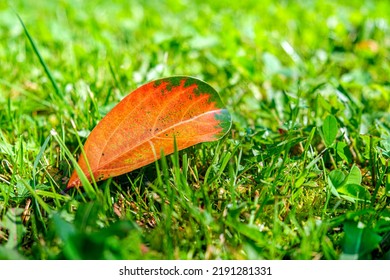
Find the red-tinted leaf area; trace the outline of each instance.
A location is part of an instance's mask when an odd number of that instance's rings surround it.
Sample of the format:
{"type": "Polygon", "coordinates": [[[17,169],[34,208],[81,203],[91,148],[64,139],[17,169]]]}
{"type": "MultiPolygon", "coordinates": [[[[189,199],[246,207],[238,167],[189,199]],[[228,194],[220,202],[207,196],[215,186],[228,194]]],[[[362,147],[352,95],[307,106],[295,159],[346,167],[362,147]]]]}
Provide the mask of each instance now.
{"type": "MultiPolygon", "coordinates": [[[[230,127],[231,121],[229,113],[225,110],[218,107],[222,104],[218,95],[213,88],[201,81],[190,77],[173,77],[155,81],[142,86],[126,97],[105,116],[93,130],[85,143],[84,150],[94,177],[96,181],[123,174],[144,166],[160,158],[162,149],[166,156],[174,152],[174,137],[179,150],[203,142],[216,140],[226,134],[230,127]]],[[[81,186],[80,180],[75,170],[68,183],[68,188],[81,186]]],[[[79,164],[87,178],[91,180],[91,176],[83,156],[80,156],[79,164]]]]}

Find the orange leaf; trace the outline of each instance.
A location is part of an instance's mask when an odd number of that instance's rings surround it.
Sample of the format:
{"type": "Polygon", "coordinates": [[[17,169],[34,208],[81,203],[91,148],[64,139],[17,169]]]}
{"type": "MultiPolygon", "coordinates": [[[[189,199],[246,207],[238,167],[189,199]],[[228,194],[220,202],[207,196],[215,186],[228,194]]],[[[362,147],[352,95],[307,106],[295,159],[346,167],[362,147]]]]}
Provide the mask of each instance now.
{"type": "MultiPolygon", "coordinates": [[[[217,92],[210,86],[204,82],[190,77],[179,76],[157,80],[142,86],[127,96],[119,103],[98,123],[89,136],[84,146],[84,150],[93,175],[96,181],[102,180],[129,172],[153,162],[160,158],[162,150],[166,156],[174,152],[174,138],[176,138],[177,148],[180,150],[202,142],[213,141],[221,138],[227,133],[231,125],[231,117],[226,109],[221,109],[223,105],[217,92]]],[[[86,177],[91,181],[91,175],[84,157],[81,154],[78,163],[86,177]]],[[[76,170],[72,175],[68,183],[67,188],[82,186],[76,170]]]]}

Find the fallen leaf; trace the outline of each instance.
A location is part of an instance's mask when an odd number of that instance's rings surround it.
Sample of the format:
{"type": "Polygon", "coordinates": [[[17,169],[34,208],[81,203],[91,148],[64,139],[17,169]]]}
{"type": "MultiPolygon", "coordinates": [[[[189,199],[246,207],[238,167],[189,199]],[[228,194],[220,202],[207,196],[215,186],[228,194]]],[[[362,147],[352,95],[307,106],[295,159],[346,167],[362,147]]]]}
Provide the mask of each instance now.
{"type": "MultiPolygon", "coordinates": [[[[159,159],[162,153],[168,155],[174,152],[174,139],[176,139],[177,149],[181,150],[199,143],[217,140],[224,136],[229,131],[231,124],[231,117],[228,111],[224,109],[218,93],[207,83],[191,77],[179,76],[161,79],[151,82],[142,86],[127,96],[119,103],[101,120],[88,137],[84,146],[85,154],[95,180],[98,181],[123,174],[142,167],[159,159]]],[[[85,175],[91,181],[91,173],[84,157],[80,155],[78,164],[85,175]]],[[[68,183],[67,188],[78,187],[82,185],[80,179],[75,169],[68,183]]]]}

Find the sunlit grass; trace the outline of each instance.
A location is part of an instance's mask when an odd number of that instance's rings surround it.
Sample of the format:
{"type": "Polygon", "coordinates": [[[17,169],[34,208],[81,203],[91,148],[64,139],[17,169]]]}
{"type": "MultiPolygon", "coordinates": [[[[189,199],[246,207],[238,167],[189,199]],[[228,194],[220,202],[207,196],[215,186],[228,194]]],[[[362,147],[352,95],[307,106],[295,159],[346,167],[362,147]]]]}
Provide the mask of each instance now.
{"type": "Polygon", "coordinates": [[[147,1],[17,1],[0,2],[0,258],[9,259],[333,259],[390,259],[390,229],[388,159],[390,155],[389,41],[389,5],[387,1],[357,1],[353,3],[297,1],[293,2],[255,1],[220,3],[162,1],[152,5],[147,1]],[[125,175],[95,184],[85,184],[85,189],[64,190],[87,135],[104,115],[128,93],[147,81],[170,75],[190,75],[205,80],[217,89],[234,119],[231,132],[219,142],[198,145],[163,158],[155,163],[125,175]],[[18,13],[27,29],[18,21],[18,13]]]}

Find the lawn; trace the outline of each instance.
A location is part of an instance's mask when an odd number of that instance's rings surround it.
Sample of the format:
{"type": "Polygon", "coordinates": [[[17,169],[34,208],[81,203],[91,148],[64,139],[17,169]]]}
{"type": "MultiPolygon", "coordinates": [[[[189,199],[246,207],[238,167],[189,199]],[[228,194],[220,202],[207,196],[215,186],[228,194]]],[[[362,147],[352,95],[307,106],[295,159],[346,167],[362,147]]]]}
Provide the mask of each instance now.
{"type": "Polygon", "coordinates": [[[390,259],[390,182],[388,164],[390,153],[390,1],[181,1],[177,0],[163,1],[2,0],[0,8],[0,259],[333,259],[390,259]],[[176,75],[187,75],[203,80],[216,89],[232,118],[232,129],[221,140],[196,145],[167,156],[135,171],[81,188],[65,189],[84,142],[93,128],[126,95],[149,81],[176,75]]]}

